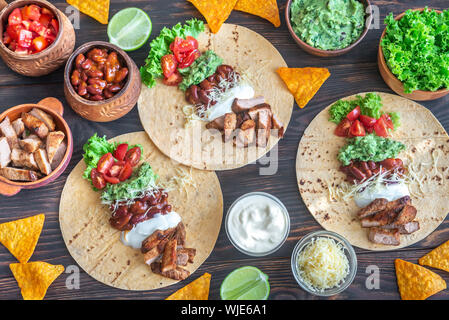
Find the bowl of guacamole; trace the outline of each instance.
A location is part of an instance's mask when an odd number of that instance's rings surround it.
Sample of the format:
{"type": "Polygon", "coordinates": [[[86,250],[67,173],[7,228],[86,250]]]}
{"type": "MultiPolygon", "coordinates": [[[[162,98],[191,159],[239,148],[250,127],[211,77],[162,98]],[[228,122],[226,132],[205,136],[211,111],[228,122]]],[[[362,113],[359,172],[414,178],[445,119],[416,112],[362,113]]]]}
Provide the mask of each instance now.
{"type": "Polygon", "coordinates": [[[289,0],[286,7],[286,20],[288,28],[292,36],[298,45],[307,52],[319,56],[335,56],[343,54],[349,51],[357,45],[364,37],[368,31],[372,20],[372,15],[365,10],[370,6],[369,0],[289,0]]]}

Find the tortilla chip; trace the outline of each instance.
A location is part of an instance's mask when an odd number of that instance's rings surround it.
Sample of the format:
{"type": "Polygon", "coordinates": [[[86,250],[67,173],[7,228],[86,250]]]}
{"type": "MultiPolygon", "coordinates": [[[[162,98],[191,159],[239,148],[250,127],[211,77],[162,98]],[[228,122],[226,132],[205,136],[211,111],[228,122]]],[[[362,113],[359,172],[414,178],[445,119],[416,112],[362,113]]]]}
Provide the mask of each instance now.
{"type": "Polygon", "coordinates": [[[180,289],[165,299],[167,300],[208,300],[210,285],[211,276],[209,273],[205,273],[200,277],[193,281],[191,283],[180,289]]]}
{"type": "Polygon", "coordinates": [[[395,259],[395,265],[398,285],[402,301],[403,300],[424,300],[433,295],[445,289],[446,289],[446,282],[437,274],[423,267],[400,259],[395,259]]]}
{"type": "Polygon", "coordinates": [[[237,0],[187,0],[191,2],[205,18],[210,28],[213,33],[217,33],[222,25],[227,19],[231,13],[236,4],[237,0]]]}
{"type": "Polygon", "coordinates": [[[424,256],[419,259],[419,264],[443,270],[449,272],[449,241],[447,241],[424,256]]]}
{"type": "Polygon", "coordinates": [[[95,19],[103,24],[108,24],[110,0],[66,0],[68,4],[69,4],[75,7],[80,11],[85,14],[95,19]]]}
{"type": "Polygon", "coordinates": [[[328,69],[324,68],[288,68],[282,67],[277,69],[277,72],[282,79],[286,84],[289,90],[294,96],[297,103],[300,108],[304,108],[313,97],[330,75],[328,69]]]}
{"type": "Polygon", "coordinates": [[[20,288],[24,300],[43,300],[48,288],[57,277],[64,271],[64,267],[61,265],[54,265],[44,262],[31,262],[29,263],[16,263],[10,264],[10,268],[20,288]]]}
{"type": "Polygon", "coordinates": [[[40,214],[34,216],[1,224],[0,225],[0,242],[22,263],[26,263],[32,255],[34,251],[43,227],[45,216],[44,214],[40,214]]]}
{"type": "Polygon", "coordinates": [[[278,5],[276,0],[238,0],[233,10],[238,10],[254,15],[258,16],[271,22],[275,27],[279,27],[281,23],[280,20],[278,5]]]}

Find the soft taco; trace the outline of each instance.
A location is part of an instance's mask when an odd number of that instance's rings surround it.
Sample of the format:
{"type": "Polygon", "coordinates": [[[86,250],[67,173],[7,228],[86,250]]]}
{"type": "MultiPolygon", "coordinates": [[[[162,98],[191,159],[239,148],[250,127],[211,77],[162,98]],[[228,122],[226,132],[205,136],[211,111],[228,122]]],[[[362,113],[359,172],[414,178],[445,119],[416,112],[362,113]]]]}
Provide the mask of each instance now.
{"type": "Polygon", "coordinates": [[[333,104],[319,113],[306,129],[299,145],[296,164],[297,180],[300,193],[305,204],[312,215],[325,229],[336,232],[348,239],[355,246],[370,250],[389,250],[409,246],[425,238],[438,227],[447,215],[449,184],[449,157],[449,137],[442,126],[429,110],[415,102],[395,95],[384,93],[368,93],[347,97],[333,104]]]}
{"type": "Polygon", "coordinates": [[[282,138],[291,117],[293,102],[293,98],[275,71],[281,67],[286,67],[286,63],[275,47],[259,34],[244,27],[225,23],[217,34],[211,33],[208,27],[189,21],[182,30],[181,25],[173,27],[172,31],[165,29],[155,41],[151,43],[152,49],[145,65],[141,69],[143,85],[138,104],[139,115],[144,128],[157,147],[167,156],[185,165],[206,170],[226,170],[240,167],[255,161],[264,155],[282,138]],[[191,51],[183,53],[184,47],[189,47],[191,51]]]}
{"type": "Polygon", "coordinates": [[[101,282],[114,287],[129,290],[149,290],[163,287],[185,279],[199,267],[210,254],[216,242],[222,221],[223,203],[221,190],[216,173],[197,170],[177,164],[162,154],[149,139],[144,131],[122,135],[110,140],[94,135],[84,146],[84,160],[76,166],[67,179],[60,202],[60,224],[63,237],[69,251],[77,263],[91,276],[101,282]]]}

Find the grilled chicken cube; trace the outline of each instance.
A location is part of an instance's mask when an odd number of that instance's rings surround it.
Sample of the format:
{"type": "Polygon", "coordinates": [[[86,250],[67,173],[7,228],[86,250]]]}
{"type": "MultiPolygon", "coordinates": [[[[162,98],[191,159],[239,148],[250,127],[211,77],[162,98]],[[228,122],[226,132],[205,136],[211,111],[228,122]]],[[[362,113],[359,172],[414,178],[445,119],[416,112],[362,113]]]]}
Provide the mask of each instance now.
{"type": "Polygon", "coordinates": [[[42,149],[39,149],[33,153],[34,157],[35,160],[38,166],[40,171],[45,175],[49,175],[52,171],[51,165],[47,157],[47,155],[46,151],[42,149]]]}
{"type": "Polygon", "coordinates": [[[176,230],[174,236],[176,238],[178,246],[182,246],[181,247],[185,245],[186,236],[186,232],[184,224],[181,222],[177,225],[176,230]]]}
{"type": "Polygon", "coordinates": [[[269,110],[265,108],[266,109],[262,109],[258,112],[257,123],[257,145],[261,147],[265,147],[267,144],[269,138],[271,126],[272,126],[271,121],[271,110],[269,110]]]}
{"type": "Polygon", "coordinates": [[[189,256],[187,252],[179,250],[177,250],[176,264],[179,266],[185,266],[187,265],[189,260],[189,256]]]}
{"type": "Polygon", "coordinates": [[[412,221],[415,219],[417,212],[416,208],[410,205],[405,205],[401,211],[399,213],[395,221],[394,220],[394,224],[399,225],[403,225],[412,221]]]}
{"type": "Polygon", "coordinates": [[[55,155],[60,145],[64,139],[65,138],[65,134],[63,132],[59,131],[55,131],[49,133],[46,140],[46,148],[48,156],[49,161],[52,162],[55,155]]]}
{"type": "Polygon", "coordinates": [[[206,128],[209,129],[216,129],[221,131],[224,130],[224,123],[225,115],[223,115],[206,124],[206,128]]]}
{"type": "Polygon", "coordinates": [[[30,114],[43,122],[47,127],[49,131],[54,131],[55,129],[55,123],[52,116],[48,114],[40,109],[36,108],[33,108],[30,112],[30,114]]]}
{"type": "Polygon", "coordinates": [[[6,137],[2,137],[1,139],[0,137],[0,168],[3,168],[8,166],[8,165],[11,161],[11,150],[6,137]]]}
{"type": "Polygon", "coordinates": [[[38,170],[39,168],[32,153],[29,153],[23,150],[15,148],[16,149],[12,149],[11,156],[11,160],[14,166],[19,167],[26,167],[34,170],[38,170]]]}
{"type": "Polygon", "coordinates": [[[232,136],[235,129],[236,129],[237,119],[237,115],[234,113],[227,113],[225,114],[224,123],[224,135],[225,141],[229,141],[229,140],[232,136]]]}
{"type": "Polygon", "coordinates": [[[21,118],[19,118],[14,121],[13,120],[12,124],[11,124],[15,131],[17,136],[21,136],[24,132],[25,130],[25,126],[21,118]]]}
{"type": "Polygon", "coordinates": [[[7,167],[5,168],[0,168],[0,175],[6,178],[7,179],[17,181],[28,181],[26,182],[34,181],[38,180],[38,176],[37,172],[30,170],[7,167]]]}
{"type": "Polygon", "coordinates": [[[254,121],[255,120],[250,119],[243,122],[238,132],[235,143],[237,147],[245,147],[254,143],[255,139],[255,129],[256,125],[254,121]]]}
{"type": "Polygon", "coordinates": [[[196,254],[196,249],[192,248],[182,248],[178,249],[178,254],[185,253],[188,255],[188,262],[192,263],[194,262],[194,258],[196,254]]]}
{"type": "Polygon", "coordinates": [[[361,209],[358,213],[358,217],[361,219],[377,213],[384,210],[385,209],[388,202],[388,200],[384,198],[378,198],[373,201],[367,206],[366,207],[361,209]]]}
{"type": "Polygon", "coordinates": [[[22,119],[26,127],[27,128],[33,133],[35,133],[38,137],[42,139],[46,138],[49,132],[48,128],[43,121],[28,113],[22,113],[22,119]]]}
{"type": "Polygon", "coordinates": [[[269,104],[264,103],[259,105],[258,105],[250,109],[248,112],[249,117],[256,122],[257,122],[258,118],[260,112],[268,112],[270,117],[271,117],[272,114],[271,107],[269,104]]]}
{"type": "Polygon", "coordinates": [[[161,265],[161,272],[165,272],[176,269],[177,265],[176,266],[177,256],[177,242],[176,238],[169,240],[165,246],[164,251],[162,258],[161,265]]]}
{"type": "Polygon", "coordinates": [[[22,140],[19,140],[19,144],[22,149],[28,152],[32,153],[36,151],[42,144],[42,142],[37,135],[31,134],[26,138],[22,140]]]}
{"type": "Polygon", "coordinates": [[[19,148],[18,138],[16,132],[12,126],[10,122],[10,121],[9,117],[6,117],[0,124],[0,132],[6,137],[11,150],[15,148],[19,148]]]}
{"type": "Polygon", "coordinates": [[[150,250],[144,253],[144,262],[148,265],[150,265],[160,256],[162,252],[159,250],[158,245],[150,250]]]}
{"type": "Polygon", "coordinates": [[[395,220],[398,215],[398,212],[393,209],[391,210],[384,210],[375,214],[376,215],[366,217],[366,218],[361,219],[361,223],[362,227],[366,228],[373,227],[379,227],[384,226],[390,224],[395,220]]]}
{"type": "Polygon", "coordinates": [[[411,200],[410,196],[405,196],[398,199],[387,203],[386,208],[386,210],[395,209],[396,211],[400,211],[405,205],[409,205],[411,204],[411,200]]]}
{"type": "Polygon", "coordinates": [[[419,230],[420,229],[420,225],[418,221],[412,221],[398,227],[400,234],[410,234],[415,232],[419,230]]]}
{"type": "Polygon", "coordinates": [[[239,113],[243,112],[248,111],[252,108],[258,105],[263,104],[265,103],[265,99],[262,95],[257,97],[248,99],[240,99],[238,98],[234,99],[234,101],[232,105],[232,111],[235,113],[239,113]]]}
{"type": "Polygon", "coordinates": [[[282,123],[273,112],[271,119],[272,126],[272,130],[273,129],[277,130],[278,134],[278,138],[283,138],[284,134],[284,127],[282,123]]]}
{"type": "Polygon", "coordinates": [[[154,232],[149,236],[142,242],[141,251],[143,253],[145,253],[151,250],[159,245],[161,241],[167,238],[167,237],[171,237],[175,231],[175,228],[168,228],[170,229],[162,230],[157,230],[154,232]]]}
{"type": "Polygon", "coordinates": [[[386,229],[374,227],[370,229],[369,236],[369,240],[374,243],[378,244],[391,245],[395,246],[400,245],[400,234],[398,230],[399,229],[386,229]]]}
{"type": "Polygon", "coordinates": [[[55,170],[61,162],[64,157],[65,154],[67,149],[67,145],[65,141],[62,141],[62,142],[58,148],[51,162],[51,166],[53,170],[55,170]]]}
{"type": "Polygon", "coordinates": [[[170,270],[166,272],[162,272],[161,269],[161,263],[159,262],[155,262],[151,264],[151,268],[154,273],[158,274],[171,279],[176,280],[185,280],[190,274],[190,272],[180,267],[179,266],[172,270],[170,270]]]}

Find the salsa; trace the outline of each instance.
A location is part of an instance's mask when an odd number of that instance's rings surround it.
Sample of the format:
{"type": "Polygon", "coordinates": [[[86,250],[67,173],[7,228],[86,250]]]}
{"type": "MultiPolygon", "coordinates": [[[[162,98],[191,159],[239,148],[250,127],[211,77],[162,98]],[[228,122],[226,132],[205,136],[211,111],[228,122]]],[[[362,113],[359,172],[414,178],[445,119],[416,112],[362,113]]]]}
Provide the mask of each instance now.
{"type": "Polygon", "coordinates": [[[26,55],[30,54],[34,54],[42,51],[48,47],[54,42],[59,31],[59,23],[52,11],[44,7],[42,8],[37,5],[32,4],[24,7],[14,9],[8,17],[8,19],[3,36],[3,43],[11,50],[17,53],[26,55]]]}
{"type": "Polygon", "coordinates": [[[364,29],[365,17],[364,7],[361,2],[354,0],[293,0],[291,6],[291,21],[294,32],[304,41],[313,47],[324,50],[336,50],[346,48],[357,40],[361,35],[364,29]]]}

